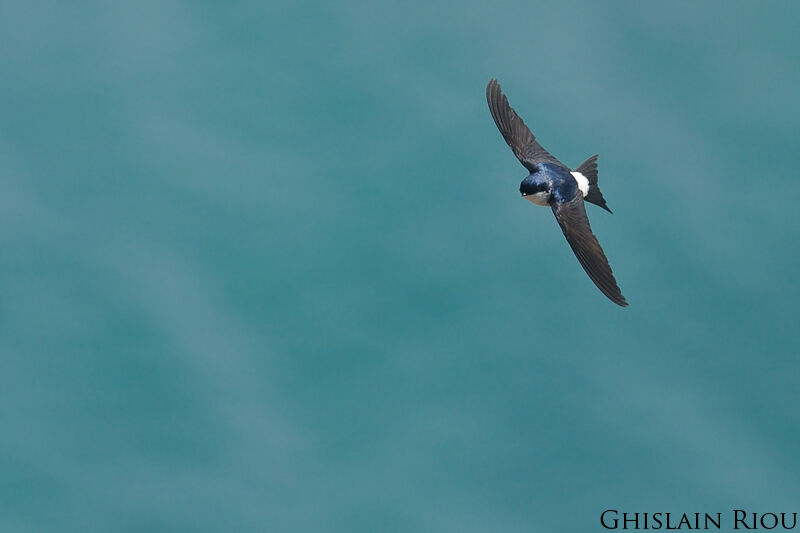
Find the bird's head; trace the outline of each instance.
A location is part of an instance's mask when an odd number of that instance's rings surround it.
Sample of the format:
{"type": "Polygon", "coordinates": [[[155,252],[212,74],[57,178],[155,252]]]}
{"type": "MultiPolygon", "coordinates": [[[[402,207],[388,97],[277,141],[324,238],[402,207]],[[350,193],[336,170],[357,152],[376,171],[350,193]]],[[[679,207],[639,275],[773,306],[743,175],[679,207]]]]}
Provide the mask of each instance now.
{"type": "Polygon", "coordinates": [[[529,176],[520,183],[520,194],[526,199],[538,205],[548,205],[551,195],[551,184],[545,181],[533,179],[532,176],[529,176]]]}

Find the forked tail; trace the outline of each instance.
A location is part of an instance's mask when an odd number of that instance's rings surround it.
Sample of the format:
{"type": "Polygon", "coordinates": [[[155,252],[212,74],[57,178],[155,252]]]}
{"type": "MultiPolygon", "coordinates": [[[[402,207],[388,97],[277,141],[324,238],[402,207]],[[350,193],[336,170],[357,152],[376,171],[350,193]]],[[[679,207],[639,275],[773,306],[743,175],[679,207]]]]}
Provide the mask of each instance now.
{"type": "Polygon", "coordinates": [[[611,213],[612,212],[607,205],[598,185],[598,176],[597,161],[598,155],[593,155],[579,166],[576,171],[585,176],[589,183],[589,190],[583,200],[597,205],[611,213]]]}

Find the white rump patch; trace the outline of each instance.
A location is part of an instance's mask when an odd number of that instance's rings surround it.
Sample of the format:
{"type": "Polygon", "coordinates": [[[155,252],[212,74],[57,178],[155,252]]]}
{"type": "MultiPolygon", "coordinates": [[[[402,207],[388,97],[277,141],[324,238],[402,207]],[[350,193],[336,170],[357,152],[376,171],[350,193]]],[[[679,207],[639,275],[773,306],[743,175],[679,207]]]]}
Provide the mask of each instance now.
{"type": "Polygon", "coordinates": [[[578,186],[582,193],[585,198],[588,193],[590,186],[588,180],[582,173],[578,172],[571,172],[571,173],[577,182],[578,186]]]}

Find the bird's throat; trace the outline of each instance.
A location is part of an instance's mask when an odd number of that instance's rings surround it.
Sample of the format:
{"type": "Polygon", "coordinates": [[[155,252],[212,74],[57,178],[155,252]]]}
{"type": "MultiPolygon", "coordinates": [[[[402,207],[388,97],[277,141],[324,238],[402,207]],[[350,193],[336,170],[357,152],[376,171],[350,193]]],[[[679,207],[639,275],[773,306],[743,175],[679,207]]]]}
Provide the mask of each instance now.
{"type": "Polygon", "coordinates": [[[546,192],[536,192],[538,193],[522,196],[527,200],[537,205],[544,206],[548,206],[549,194],[546,192]]]}

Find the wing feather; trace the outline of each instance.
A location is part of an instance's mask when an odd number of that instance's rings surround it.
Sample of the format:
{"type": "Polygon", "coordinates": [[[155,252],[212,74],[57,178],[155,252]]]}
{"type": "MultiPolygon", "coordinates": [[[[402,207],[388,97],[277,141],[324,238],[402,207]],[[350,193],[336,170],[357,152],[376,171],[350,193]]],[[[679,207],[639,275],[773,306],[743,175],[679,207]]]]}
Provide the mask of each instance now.
{"type": "Polygon", "coordinates": [[[498,128],[515,155],[529,171],[535,172],[538,164],[544,162],[562,164],[539,144],[530,130],[509,104],[497,81],[493,78],[487,85],[486,93],[488,105],[493,118],[498,128]]]}
{"type": "Polygon", "coordinates": [[[623,307],[628,305],[618,286],[608,261],[600,245],[592,231],[586,214],[583,197],[577,193],[574,199],[565,203],[555,203],[551,206],[557,220],[573,252],[592,281],[611,301],[623,307]]]}

